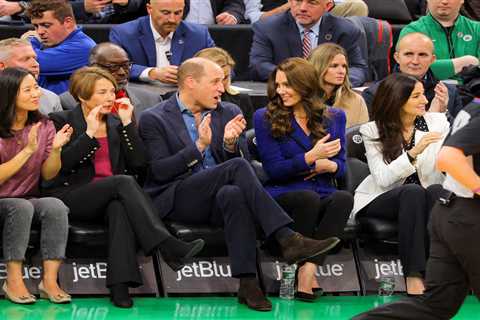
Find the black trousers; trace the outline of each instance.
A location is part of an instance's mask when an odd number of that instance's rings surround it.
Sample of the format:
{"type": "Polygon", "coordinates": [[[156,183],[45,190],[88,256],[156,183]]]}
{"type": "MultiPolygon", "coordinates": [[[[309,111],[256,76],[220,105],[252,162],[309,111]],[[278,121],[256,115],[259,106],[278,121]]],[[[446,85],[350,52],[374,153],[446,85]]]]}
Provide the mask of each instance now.
{"type": "MultiPolygon", "coordinates": [[[[337,191],[327,196],[322,197],[316,192],[309,190],[300,190],[298,191],[291,191],[276,197],[275,199],[294,221],[292,227],[296,231],[305,236],[317,239],[323,239],[334,236],[342,238],[344,228],[353,207],[353,197],[349,192],[343,191],[337,191]]],[[[321,262],[321,260],[316,259],[317,262],[321,262]]],[[[323,259],[327,256],[323,255],[323,259]]]]}
{"type": "Polygon", "coordinates": [[[437,203],[433,209],[430,223],[431,243],[430,257],[427,264],[426,281],[426,291],[420,298],[409,298],[392,303],[384,305],[353,318],[354,319],[411,319],[434,320],[451,319],[458,311],[471,287],[480,301],[480,240],[480,200],[476,199],[456,198],[448,208],[437,203]]]}
{"type": "Polygon", "coordinates": [[[133,177],[125,175],[114,175],[80,187],[65,195],[60,199],[70,208],[69,219],[73,221],[96,222],[103,223],[106,219],[108,226],[108,250],[107,287],[124,282],[133,287],[141,285],[142,281],[136,256],[137,246],[141,247],[145,254],[150,254],[162,242],[171,236],[159,218],[151,200],[143,191],[133,177]]]}
{"type": "Polygon", "coordinates": [[[244,158],[234,158],[211,168],[200,171],[187,178],[177,185],[175,195],[174,210],[168,215],[168,219],[185,223],[200,224],[207,224],[224,227],[226,240],[231,261],[232,275],[237,277],[246,274],[256,274],[256,224],[260,226],[266,237],[270,236],[278,229],[291,223],[291,219],[265,190],[257,178],[251,166],[244,158]]]}
{"type": "Polygon", "coordinates": [[[430,186],[426,189],[419,185],[415,184],[406,184],[384,193],[376,198],[357,214],[358,217],[376,217],[398,222],[399,255],[401,260],[405,276],[418,276],[424,274],[429,250],[429,238],[427,228],[431,209],[438,198],[442,189],[441,185],[434,185],[430,186]]]}

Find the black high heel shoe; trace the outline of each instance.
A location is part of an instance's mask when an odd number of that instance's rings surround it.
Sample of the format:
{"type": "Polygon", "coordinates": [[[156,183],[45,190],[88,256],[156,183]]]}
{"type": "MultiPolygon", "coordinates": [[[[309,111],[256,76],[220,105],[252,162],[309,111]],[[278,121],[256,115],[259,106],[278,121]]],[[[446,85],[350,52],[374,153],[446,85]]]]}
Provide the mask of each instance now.
{"type": "Polygon", "coordinates": [[[128,287],[125,283],[119,283],[121,284],[116,284],[111,286],[110,289],[110,299],[115,306],[122,308],[131,308],[133,305],[133,301],[130,296],[129,294],[128,287]]]}
{"type": "Polygon", "coordinates": [[[317,299],[317,295],[313,294],[308,293],[300,291],[298,291],[298,273],[301,266],[302,265],[299,265],[295,273],[295,282],[297,286],[297,290],[294,295],[295,299],[306,302],[313,302],[317,299]]]}

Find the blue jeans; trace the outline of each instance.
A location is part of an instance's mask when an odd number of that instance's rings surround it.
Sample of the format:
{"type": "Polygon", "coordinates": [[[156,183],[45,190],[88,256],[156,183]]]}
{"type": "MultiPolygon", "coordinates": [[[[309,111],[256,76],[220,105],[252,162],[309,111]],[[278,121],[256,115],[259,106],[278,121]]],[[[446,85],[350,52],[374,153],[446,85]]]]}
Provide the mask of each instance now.
{"type": "Polygon", "coordinates": [[[0,217],[4,223],[3,232],[3,246],[4,260],[9,261],[21,261],[25,259],[25,254],[29,240],[32,221],[37,221],[41,222],[41,240],[40,247],[43,260],[62,259],[65,257],[65,252],[68,235],[68,214],[69,210],[60,199],[46,197],[35,199],[11,198],[4,198],[0,199],[0,217]]]}

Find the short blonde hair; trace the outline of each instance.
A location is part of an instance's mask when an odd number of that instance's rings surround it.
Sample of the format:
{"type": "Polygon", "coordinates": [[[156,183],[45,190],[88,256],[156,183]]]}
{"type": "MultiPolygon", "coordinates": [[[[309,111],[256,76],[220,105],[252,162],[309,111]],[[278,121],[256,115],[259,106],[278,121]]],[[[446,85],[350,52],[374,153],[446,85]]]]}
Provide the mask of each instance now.
{"type": "MultiPolygon", "coordinates": [[[[209,48],[206,48],[199,51],[195,54],[195,57],[199,57],[207,59],[217,64],[222,68],[226,66],[231,67],[232,71],[235,66],[235,62],[231,55],[225,50],[221,48],[217,47],[213,47],[209,48]]],[[[225,89],[229,94],[233,95],[237,95],[239,92],[230,87],[230,81],[229,86],[225,89]]]]}
{"type": "Polygon", "coordinates": [[[116,90],[118,90],[118,86],[114,77],[107,71],[101,68],[97,67],[84,67],[79,69],[72,74],[70,81],[69,91],[76,101],[80,101],[80,98],[84,100],[89,100],[92,96],[94,92],[95,85],[98,80],[103,79],[109,80],[112,83],[116,90]]]}
{"type": "Polygon", "coordinates": [[[220,67],[227,66],[231,67],[233,69],[235,65],[235,61],[227,51],[221,48],[217,47],[214,47],[210,48],[206,48],[199,51],[195,54],[195,57],[201,57],[209,60],[214,62],[220,66],[220,67]]]}

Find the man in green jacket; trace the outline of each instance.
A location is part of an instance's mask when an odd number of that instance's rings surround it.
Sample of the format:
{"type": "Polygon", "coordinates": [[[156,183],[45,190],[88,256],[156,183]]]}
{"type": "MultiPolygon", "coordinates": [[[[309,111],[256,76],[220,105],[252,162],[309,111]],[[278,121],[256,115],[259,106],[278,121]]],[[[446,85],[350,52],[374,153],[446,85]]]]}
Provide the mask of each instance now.
{"type": "Polygon", "coordinates": [[[409,33],[416,32],[420,32],[425,34],[431,38],[434,43],[437,60],[432,64],[431,68],[435,76],[441,80],[450,78],[459,80],[459,78],[455,76],[466,66],[479,64],[480,52],[480,22],[471,20],[463,16],[459,13],[464,0],[428,0],[428,5],[429,13],[425,16],[416,21],[411,23],[404,28],[400,34],[400,38],[409,33]]]}

